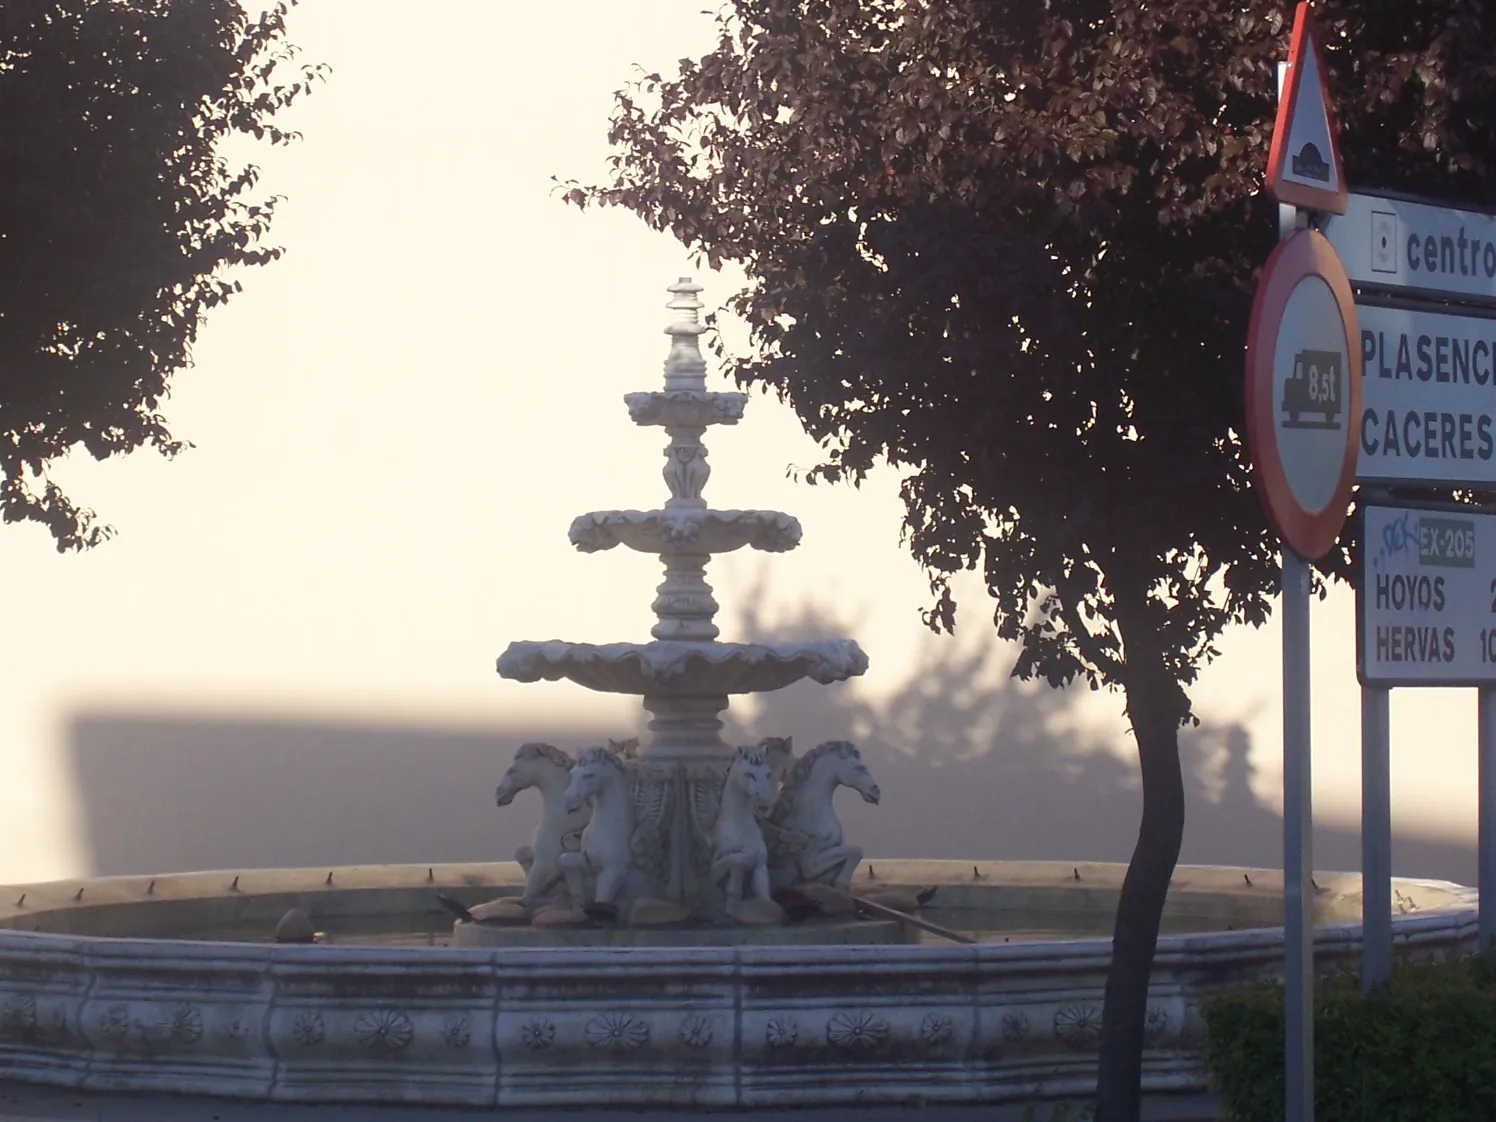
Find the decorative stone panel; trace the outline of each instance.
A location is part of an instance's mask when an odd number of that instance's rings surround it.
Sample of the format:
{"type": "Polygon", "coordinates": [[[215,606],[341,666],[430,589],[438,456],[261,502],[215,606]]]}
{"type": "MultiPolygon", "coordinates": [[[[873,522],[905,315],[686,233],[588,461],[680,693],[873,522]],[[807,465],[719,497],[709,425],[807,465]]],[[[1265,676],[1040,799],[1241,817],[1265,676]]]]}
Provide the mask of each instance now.
{"type": "MultiPolygon", "coordinates": [[[[52,936],[0,930],[0,1063],[14,1080],[85,1089],[219,1095],[244,1099],[357,1103],[387,1101],[498,1107],[683,1105],[729,1107],[871,1103],[1011,1101],[1034,1093],[1085,1093],[1093,1084],[1109,944],[1105,939],[971,946],[812,946],[700,948],[449,949],[258,945],[52,936]]],[[[1212,988],[1281,969],[1282,931],[1254,930],[1160,939],[1145,1024],[1144,1087],[1151,1091],[1200,1089],[1198,1002],[1212,988]]],[[[1477,915],[1466,907],[1395,919],[1397,943],[1415,953],[1473,949],[1477,915]]],[[[1326,969],[1355,959],[1360,930],[1348,925],[1319,930],[1315,958],[1326,969]]]]}

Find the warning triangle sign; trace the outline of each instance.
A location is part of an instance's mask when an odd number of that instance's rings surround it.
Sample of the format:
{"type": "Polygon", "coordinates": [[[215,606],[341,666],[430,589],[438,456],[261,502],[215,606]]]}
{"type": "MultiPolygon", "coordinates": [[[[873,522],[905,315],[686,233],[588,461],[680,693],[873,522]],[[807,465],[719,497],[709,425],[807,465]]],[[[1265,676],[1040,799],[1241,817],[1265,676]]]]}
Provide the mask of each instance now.
{"type": "Polygon", "coordinates": [[[1326,93],[1323,63],[1307,0],[1301,0],[1296,10],[1285,77],[1269,153],[1267,188],[1280,203],[1337,214],[1346,213],[1347,191],[1335,134],[1335,124],[1326,93]]]}

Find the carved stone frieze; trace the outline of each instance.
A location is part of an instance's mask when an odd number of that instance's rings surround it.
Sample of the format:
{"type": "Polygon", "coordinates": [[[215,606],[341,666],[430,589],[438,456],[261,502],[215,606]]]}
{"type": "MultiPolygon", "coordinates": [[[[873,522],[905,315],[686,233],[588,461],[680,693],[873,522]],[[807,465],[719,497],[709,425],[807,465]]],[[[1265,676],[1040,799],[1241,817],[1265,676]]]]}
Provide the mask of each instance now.
{"type": "Polygon", "coordinates": [[[735,551],[746,546],[765,552],[785,552],[798,546],[803,532],[797,519],[783,512],[759,510],[719,510],[690,507],[648,511],[628,510],[594,512],[575,517],[568,532],[571,544],[581,552],[601,552],[622,545],[640,552],[655,553],[683,551],[713,554],[735,551]]]}
{"type": "Polygon", "coordinates": [[[624,399],[632,421],[639,425],[698,428],[719,424],[732,425],[741,420],[748,399],[746,394],[733,392],[717,392],[701,390],[670,390],[626,393],[624,399]]]}

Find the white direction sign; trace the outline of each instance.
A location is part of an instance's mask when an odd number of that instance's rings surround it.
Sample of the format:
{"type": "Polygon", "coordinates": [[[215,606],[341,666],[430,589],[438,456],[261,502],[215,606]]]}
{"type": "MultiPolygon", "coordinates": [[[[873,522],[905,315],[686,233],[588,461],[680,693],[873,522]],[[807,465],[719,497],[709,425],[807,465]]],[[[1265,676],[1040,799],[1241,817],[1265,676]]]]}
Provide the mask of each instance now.
{"type": "Polygon", "coordinates": [[[1363,556],[1358,593],[1358,674],[1363,685],[1471,686],[1496,683],[1496,515],[1367,505],[1364,514],[1363,556]]]}
{"type": "Polygon", "coordinates": [[[1339,256],[1352,283],[1396,292],[1496,303],[1496,215],[1379,196],[1350,193],[1344,215],[1326,217],[1322,229],[1339,256]]]}
{"type": "Polygon", "coordinates": [[[1357,303],[1357,316],[1363,373],[1356,480],[1374,483],[1496,486],[1496,318],[1357,303]]]}

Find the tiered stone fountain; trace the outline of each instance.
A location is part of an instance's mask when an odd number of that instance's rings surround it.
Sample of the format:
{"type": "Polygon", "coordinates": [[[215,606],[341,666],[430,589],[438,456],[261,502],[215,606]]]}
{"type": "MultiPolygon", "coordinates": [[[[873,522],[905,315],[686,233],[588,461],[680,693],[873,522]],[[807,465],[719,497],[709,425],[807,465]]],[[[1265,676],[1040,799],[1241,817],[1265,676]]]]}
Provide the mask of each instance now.
{"type": "MultiPolygon", "coordinates": [[[[797,519],[778,511],[710,509],[702,495],[710,473],[702,435],[710,425],[735,425],[743,414],[747,395],[706,390],[704,360],[699,347],[701,286],[684,277],[672,287],[670,339],[663,389],[625,395],[630,417],[638,425],[663,427],[668,437],[663,475],[670,494],[662,509],[601,511],[580,515],[570,526],[570,541],[582,552],[604,551],[619,545],[660,556],[666,573],[652,606],[657,618],[650,643],[515,642],[497,660],[500,675],[524,682],[567,679],[586,688],[642,696],[652,737],[635,759],[624,760],[631,799],[604,824],[604,793],[582,794],[582,783],[572,782],[572,814],[590,796],[596,807],[581,851],[558,852],[556,839],[538,835],[534,862],[546,871],[530,889],[531,903],[559,884],[549,864],[554,856],[565,869],[571,900],[603,913],[652,896],[674,901],[699,918],[718,918],[744,895],[753,900],[753,868],[729,877],[720,838],[725,782],[736,753],[722,741],[720,716],[731,695],[775,690],[806,678],[829,684],[866,672],[868,658],[852,640],[764,644],[721,642],[714,616],[719,608],[704,574],[712,555],[748,547],[771,552],[789,551],[799,543],[802,531],[797,519]]],[[[584,753],[577,770],[594,786],[605,781],[594,773],[609,770],[599,748],[584,753]]],[[[856,861],[842,860],[827,879],[849,881],[856,861]]],[[[858,778],[864,798],[876,799],[876,787],[858,778]]],[[[743,824],[748,849],[757,846],[750,820],[743,824]]],[[[745,770],[768,764],[745,753],[745,770]]],[[[850,745],[835,741],[843,755],[855,754],[850,745]]],[[[776,880],[795,879],[787,869],[776,880]]]]}
{"type": "MultiPolygon", "coordinates": [[[[853,746],[837,740],[806,751],[776,786],[788,743],[732,750],[721,741],[719,716],[732,694],[775,689],[806,677],[830,683],[864,672],[868,661],[853,642],[759,645],[718,642],[705,566],[711,554],[749,545],[776,552],[799,542],[799,524],[779,512],[713,511],[704,504],[706,427],[739,420],[745,396],[705,391],[695,284],[674,285],[665,390],[626,398],[635,422],[666,427],[669,498],[662,510],[594,512],[573,522],[572,542],[589,552],[622,544],[663,558],[654,641],[643,644],[514,643],[500,660],[500,673],[521,680],[558,679],[643,697],[653,737],[637,756],[627,744],[568,753],[543,743],[522,746],[497,792],[502,806],[524,787],[539,787],[547,810],[521,863],[236,870],[11,885],[0,896],[0,1065],[9,1079],[87,1090],[157,1091],[318,1103],[383,1101],[500,1107],[764,1107],[1002,1101],[1091,1091],[1111,941],[1023,932],[1063,914],[1108,929],[1125,869],[1096,863],[877,860],[877,886],[940,889],[933,917],[987,937],[975,945],[914,945],[902,919],[882,939],[856,937],[879,925],[853,919],[774,924],[771,889],[848,888],[861,850],[843,843],[830,798],[838,783],[878,795],[853,746]],[[459,920],[450,946],[386,945],[367,935],[436,911],[438,899],[480,921],[459,920]],[[340,935],[321,944],[270,942],[277,919],[294,907],[340,935]],[[497,926],[504,910],[534,921],[551,912],[596,925],[567,932],[497,926]],[[627,926],[642,903],[703,921],[663,931],[627,926]]],[[[1150,988],[1141,1079],[1147,1091],[1201,1090],[1199,1000],[1214,987],[1282,969],[1281,873],[1216,867],[1178,868],[1165,913],[1184,932],[1160,938],[1150,988]]],[[[1478,927],[1473,891],[1444,883],[1398,880],[1394,929],[1400,946],[1416,954],[1472,950],[1478,927]]],[[[1360,939],[1361,885],[1355,874],[1318,873],[1316,960],[1325,966],[1354,961],[1360,939]]],[[[870,867],[857,874],[857,899],[870,899],[876,882],[870,867]]]]}

